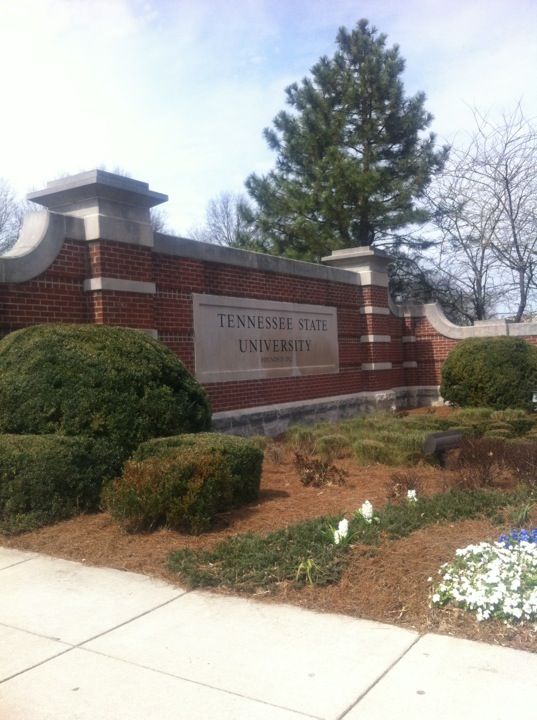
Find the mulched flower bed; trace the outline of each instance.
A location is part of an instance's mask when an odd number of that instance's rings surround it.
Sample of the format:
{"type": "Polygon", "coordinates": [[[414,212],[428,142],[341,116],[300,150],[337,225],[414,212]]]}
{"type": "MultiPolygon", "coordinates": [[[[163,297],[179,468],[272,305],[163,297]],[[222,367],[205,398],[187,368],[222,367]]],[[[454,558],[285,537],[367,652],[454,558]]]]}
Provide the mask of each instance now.
{"type": "MultiPolygon", "coordinates": [[[[387,482],[397,468],[381,466],[358,467],[350,460],[336,461],[349,472],[346,485],[321,488],[304,487],[300,482],[290,453],[283,453],[282,462],[265,461],[260,497],[258,503],[222,515],[213,531],[199,536],[190,536],[164,529],[148,534],[128,535],[121,531],[107,513],[82,516],[15,537],[0,537],[0,544],[84,562],[152,575],[180,585],[177,577],[166,568],[168,553],[181,548],[208,549],[227,536],[247,532],[265,533],[318,515],[338,515],[355,511],[368,498],[376,508],[382,506],[387,500],[387,482]]],[[[273,592],[259,593],[253,597],[267,601],[288,602],[319,611],[341,613],[399,625],[423,632],[438,632],[530,650],[537,651],[537,631],[529,624],[512,628],[498,621],[476,622],[474,615],[456,608],[431,609],[429,605],[430,577],[437,578],[440,565],[451,560],[456,549],[480,541],[494,541],[508,526],[497,526],[486,520],[476,519],[425,527],[400,540],[385,540],[378,546],[357,546],[352,549],[349,563],[339,584],[321,588],[308,586],[298,590],[289,583],[281,583],[273,592]]],[[[453,486],[454,474],[424,464],[417,469],[425,495],[439,492],[453,486]]],[[[535,508],[529,523],[537,524],[535,508]]]]}

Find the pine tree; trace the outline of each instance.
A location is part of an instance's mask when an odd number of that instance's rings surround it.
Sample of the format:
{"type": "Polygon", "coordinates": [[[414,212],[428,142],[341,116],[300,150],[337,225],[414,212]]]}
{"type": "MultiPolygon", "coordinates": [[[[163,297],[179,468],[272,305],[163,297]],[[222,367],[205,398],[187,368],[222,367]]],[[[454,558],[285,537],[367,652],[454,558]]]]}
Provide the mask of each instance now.
{"type": "Polygon", "coordinates": [[[245,184],[258,209],[247,220],[254,221],[263,239],[259,247],[275,254],[317,261],[333,249],[353,246],[402,242],[401,228],[426,220],[426,214],[417,204],[433,175],[444,163],[448,148],[436,150],[434,134],[423,135],[433,118],[424,108],[425,97],[422,92],[405,99],[401,75],[405,67],[397,46],[386,48],[386,37],[362,19],[353,31],[340,28],[337,38],[338,49],[333,58],[322,57],[311,70],[311,76],[286,88],[287,100],[293,111],[281,111],[264,133],[269,145],[277,154],[276,168],[264,176],[250,175],[245,184]]]}

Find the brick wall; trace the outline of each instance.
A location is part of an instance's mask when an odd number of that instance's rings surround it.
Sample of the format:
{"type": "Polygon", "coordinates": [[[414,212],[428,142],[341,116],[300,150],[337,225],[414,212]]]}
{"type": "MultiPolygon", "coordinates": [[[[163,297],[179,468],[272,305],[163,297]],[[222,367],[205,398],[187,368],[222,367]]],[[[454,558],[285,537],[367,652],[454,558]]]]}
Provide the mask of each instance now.
{"type": "Polygon", "coordinates": [[[182,360],[190,370],[194,370],[194,348],[192,318],[192,293],[197,293],[310,304],[336,306],[338,317],[340,374],[217,383],[206,384],[215,411],[258,406],[357,392],[366,389],[367,377],[361,370],[361,364],[366,361],[366,352],[359,338],[365,331],[365,322],[358,309],[363,303],[363,289],[356,286],[247,269],[229,265],[155,254],[154,263],[157,292],[155,298],[155,326],[159,336],[182,360]]]}
{"type": "MultiPolygon", "coordinates": [[[[33,324],[59,322],[110,324],[155,331],[160,339],[193,371],[194,361],[192,294],[197,293],[329,306],[337,307],[340,373],[300,377],[210,383],[206,385],[215,411],[228,410],[406,387],[439,385],[441,364],[457,341],[443,333],[423,314],[391,309],[386,287],[308,277],[286,272],[274,272],[172,254],[124,242],[66,240],[57,256],[47,269],[35,278],[22,282],[0,283],[0,335],[33,324]],[[104,279],[115,281],[134,281],[135,289],[96,287],[90,282],[104,279]]],[[[533,335],[529,340],[537,343],[533,335]]]]}
{"type": "Polygon", "coordinates": [[[88,249],[86,243],[66,240],[59,254],[46,272],[27,282],[19,283],[0,283],[0,332],[2,336],[16,329],[36,324],[57,322],[68,323],[83,323],[89,321],[87,298],[83,290],[83,283],[89,274],[88,249]]]}

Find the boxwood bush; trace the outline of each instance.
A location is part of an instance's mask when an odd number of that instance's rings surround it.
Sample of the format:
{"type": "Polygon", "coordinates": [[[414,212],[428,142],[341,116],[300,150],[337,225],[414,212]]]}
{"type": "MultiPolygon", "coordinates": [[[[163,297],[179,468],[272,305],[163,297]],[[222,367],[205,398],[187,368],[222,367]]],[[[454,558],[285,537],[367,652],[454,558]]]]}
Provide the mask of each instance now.
{"type": "Polygon", "coordinates": [[[189,448],[218,457],[219,461],[227,467],[233,480],[233,504],[239,504],[257,499],[259,491],[263,458],[263,452],[257,444],[245,438],[217,433],[198,433],[194,435],[189,434],[153,439],[141,444],[134,454],[133,460],[143,460],[156,457],[160,458],[174,456],[184,449],[189,448]]]}
{"type": "Polygon", "coordinates": [[[103,492],[103,505],[127,532],[149,531],[161,525],[197,534],[209,528],[216,514],[257,498],[263,456],[262,451],[244,439],[214,434],[201,435],[172,437],[146,443],[138,450],[134,459],[126,463],[122,476],[107,485],[103,492]]]}
{"type": "Polygon", "coordinates": [[[106,447],[97,441],[80,437],[66,437],[58,435],[5,435],[0,435],[0,531],[10,533],[26,531],[53,522],[67,518],[82,511],[98,509],[102,475],[109,462],[106,447]]]}
{"type": "Polygon", "coordinates": [[[118,472],[122,461],[143,441],[151,437],[206,430],[210,428],[210,411],[206,393],[173,353],[160,343],[139,331],[106,326],[84,325],[41,325],[13,332],[0,341],[0,432],[13,433],[80,435],[106,439],[115,447],[117,456],[112,475],[118,472]]]}
{"type": "Polygon", "coordinates": [[[532,409],[532,391],[537,390],[537,349],[521,338],[511,337],[499,337],[497,338],[473,338],[462,341],[451,351],[443,365],[440,391],[443,398],[457,406],[485,406],[500,410],[512,408],[532,409]]]}

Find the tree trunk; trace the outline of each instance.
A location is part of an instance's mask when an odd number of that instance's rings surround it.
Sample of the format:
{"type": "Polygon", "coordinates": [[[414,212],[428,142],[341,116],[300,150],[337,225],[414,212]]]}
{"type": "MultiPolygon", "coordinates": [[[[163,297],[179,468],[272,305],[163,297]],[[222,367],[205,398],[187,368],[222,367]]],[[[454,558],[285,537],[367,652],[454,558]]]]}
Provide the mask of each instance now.
{"type": "Polygon", "coordinates": [[[521,322],[523,314],[525,310],[527,303],[527,298],[528,290],[526,286],[525,279],[525,273],[523,268],[518,271],[519,278],[518,282],[519,288],[519,303],[516,315],[514,321],[517,323],[521,322]]]}

